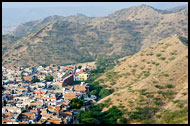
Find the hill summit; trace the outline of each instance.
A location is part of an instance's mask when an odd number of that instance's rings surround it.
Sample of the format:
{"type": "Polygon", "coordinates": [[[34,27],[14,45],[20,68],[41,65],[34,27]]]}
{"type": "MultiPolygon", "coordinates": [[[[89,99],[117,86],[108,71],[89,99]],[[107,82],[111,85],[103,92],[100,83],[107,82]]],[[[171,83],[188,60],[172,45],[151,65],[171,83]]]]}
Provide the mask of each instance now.
{"type": "Polygon", "coordinates": [[[2,53],[3,61],[3,65],[30,65],[53,64],[71,64],[81,62],[87,62],[95,60],[103,55],[113,55],[121,57],[134,54],[143,49],[158,41],[175,34],[182,36],[187,37],[188,33],[187,29],[188,27],[188,12],[186,8],[179,11],[171,13],[162,13],[149,6],[142,5],[140,6],[136,6],[120,10],[107,16],[99,18],[89,17],[79,14],[66,17],[58,16],[56,15],[48,17],[35,21],[31,21],[20,25],[11,33],[9,35],[3,36],[2,53]]]}

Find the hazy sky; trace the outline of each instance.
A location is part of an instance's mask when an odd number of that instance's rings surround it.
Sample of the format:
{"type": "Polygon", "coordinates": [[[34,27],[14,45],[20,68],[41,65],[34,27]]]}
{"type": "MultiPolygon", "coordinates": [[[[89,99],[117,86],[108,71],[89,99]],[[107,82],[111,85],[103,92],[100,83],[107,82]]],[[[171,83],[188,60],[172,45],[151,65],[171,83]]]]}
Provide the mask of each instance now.
{"type": "Polygon", "coordinates": [[[2,21],[3,27],[8,27],[11,25],[18,25],[21,23],[27,22],[28,21],[39,20],[39,19],[54,15],[64,16],[68,16],[73,15],[78,13],[83,14],[90,17],[99,17],[106,16],[119,10],[133,6],[138,6],[144,4],[151,6],[157,9],[166,9],[176,7],[182,5],[188,4],[188,2],[2,2],[2,21]]]}
{"type": "Polygon", "coordinates": [[[149,5],[154,7],[158,9],[165,9],[174,7],[186,4],[189,2],[3,2],[2,4],[3,8],[16,8],[35,7],[81,7],[81,6],[85,7],[92,6],[96,6],[108,8],[113,9],[118,9],[127,8],[131,6],[137,6],[143,4],[149,5]]]}

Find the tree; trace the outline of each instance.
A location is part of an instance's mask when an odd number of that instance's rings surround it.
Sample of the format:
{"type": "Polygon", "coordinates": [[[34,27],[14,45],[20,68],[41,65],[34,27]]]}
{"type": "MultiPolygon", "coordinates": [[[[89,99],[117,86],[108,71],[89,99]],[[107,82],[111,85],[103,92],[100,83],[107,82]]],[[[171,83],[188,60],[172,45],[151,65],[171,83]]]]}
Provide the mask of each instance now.
{"type": "Polygon", "coordinates": [[[124,124],[128,123],[127,122],[127,119],[123,117],[119,118],[119,123],[124,124]]]}
{"type": "Polygon", "coordinates": [[[117,58],[119,57],[112,55],[114,56],[105,56],[98,58],[97,62],[95,63],[97,66],[99,72],[102,73],[107,69],[110,67],[112,67],[116,65],[117,61],[117,58]]]}
{"type": "Polygon", "coordinates": [[[54,77],[50,75],[49,75],[45,77],[46,82],[48,82],[53,81],[54,77]]]}
{"type": "Polygon", "coordinates": [[[81,64],[79,67],[78,65],[78,69],[81,69],[82,68],[81,64]]]}
{"type": "Polygon", "coordinates": [[[84,124],[96,124],[96,123],[93,118],[85,118],[83,119],[82,119],[81,123],[84,124]]]}
{"type": "Polygon", "coordinates": [[[81,99],[73,98],[71,101],[71,108],[76,109],[80,109],[83,104],[84,100],[83,102],[83,99],[79,98],[81,99]]]}
{"type": "Polygon", "coordinates": [[[99,93],[100,98],[103,98],[113,93],[113,89],[101,89],[99,93]]]}
{"type": "Polygon", "coordinates": [[[35,76],[32,80],[32,83],[39,82],[41,81],[36,77],[35,76]]]}

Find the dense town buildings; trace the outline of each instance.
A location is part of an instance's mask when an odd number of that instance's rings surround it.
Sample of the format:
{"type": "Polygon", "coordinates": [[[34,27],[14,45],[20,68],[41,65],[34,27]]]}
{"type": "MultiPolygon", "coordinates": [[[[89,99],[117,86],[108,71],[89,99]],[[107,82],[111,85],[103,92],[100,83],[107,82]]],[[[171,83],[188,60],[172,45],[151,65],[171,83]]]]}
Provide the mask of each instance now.
{"type": "Polygon", "coordinates": [[[16,67],[10,68],[2,67],[2,119],[2,124],[71,124],[75,120],[76,122],[76,116],[75,111],[77,110],[71,108],[71,100],[74,98],[83,98],[84,102],[90,102],[95,104],[96,96],[89,96],[89,87],[87,83],[83,82],[77,85],[73,84],[76,81],[86,81],[89,75],[89,71],[93,69],[91,66],[88,70],[88,66],[83,66],[79,69],[78,67],[73,65],[65,66],[50,65],[46,67],[41,66],[29,68],[20,67],[16,67]],[[52,76],[53,80],[48,81],[46,76],[52,76]]]}

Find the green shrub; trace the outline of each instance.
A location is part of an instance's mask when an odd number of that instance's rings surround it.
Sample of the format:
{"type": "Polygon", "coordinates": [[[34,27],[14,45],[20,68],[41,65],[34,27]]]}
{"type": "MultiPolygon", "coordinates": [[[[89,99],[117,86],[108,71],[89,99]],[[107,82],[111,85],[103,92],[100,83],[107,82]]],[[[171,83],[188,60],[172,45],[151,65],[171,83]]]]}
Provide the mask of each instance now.
{"type": "Polygon", "coordinates": [[[158,66],[159,66],[160,63],[157,63],[156,61],[155,65],[158,66]]]}
{"type": "Polygon", "coordinates": [[[141,52],[140,56],[144,56],[143,52],[142,54],[141,52]]]}
{"type": "Polygon", "coordinates": [[[146,95],[152,93],[150,92],[146,92],[147,89],[141,89],[140,91],[139,89],[139,93],[142,95],[146,95]]]}
{"type": "Polygon", "coordinates": [[[138,65],[136,64],[132,67],[136,68],[138,65]]]}
{"type": "Polygon", "coordinates": [[[161,117],[161,115],[159,114],[155,116],[157,117],[156,118],[160,119],[161,117]]]}
{"type": "Polygon", "coordinates": [[[45,77],[46,82],[48,82],[53,81],[54,77],[50,75],[49,75],[45,77]]]}
{"type": "Polygon", "coordinates": [[[111,104],[112,106],[111,98],[108,98],[108,99],[104,101],[104,107],[108,108],[111,104]]]}
{"type": "Polygon", "coordinates": [[[154,81],[156,80],[152,81],[154,83],[158,83],[158,81],[154,81]]]}
{"type": "Polygon", "coordinates": [[[131,71],[132,75],[135,75],[136,69],[132,69],[131,71]]]}
{"type": "Polygon", "coordinates": [[[155,64],[157,62],[152,61],[152,64],[155,64]]]}
{"type": "Polygon", "coordinates": [[[150,72],[148,71],[143,71],[144,75],[144,77],[148,77],[150,74],[150,72]]]}
{"type": "Polygon", "coordinates": [[[92,118],[85,118],[83,119],[82,119],[81,123],[84,124],[96,124],[95,120],[92,118]]]}
{"type": "Polygon", "coordinates": [[[103,88],[109,87],[106,85],[102,85],[103,88]]]}
{"type": "Polygon", "coordinates": [[[169,76],[169,74],[163,73],[161,73],[160,76],[170,77],[169,76]]]}
{"type": "Polygon", "coordinates": [[[166,84],[166,88],[173,88],[175,86],[172,84],[166,84]]]}
{"type": "Polygon", "coordinates": [[[159,57],[163,54],[160,53],[155,56],[159,57]]]}
{"type": "Polygon", "coordinates": [[[160,90],[156,92],[159,94],[163,94],[163,91],[160,90]]]}
{"type": "Polygon", "coordinates": [[[175,59],[174,55],[173,57],[168,58],[168,60],[172,61],[173,60],[175,59]]]}
{"type": "Polygon", "coordinates": [[[141,107],[137,107],[135,108],[136,110],[130,113],[132,114],[129,115],[131,120],[135,119],[140,121],[152,118],[154,115],[159,109],[159,108],[154,107],[150,107],[146,106],[142,108],[141,107]]]}
{"type": "Polygon", "coordinates": [[[35,76],[32,80],[32,83],[39,82],[41,81],[36,77],[35,76]]]}
{"type": "Polygon", "coordinates": [[[116,81],[113,81],[109,84],[114,85],[116,84],[116,81]]]}
{"type": "Polygon", "coordinates": [[[162,92],[160,93],[166,98],[172,98],[173,95],[177,93],[175,92],[170,90],[166,90],[168,91],[162,92]]]}
{"type": "Polygon", "coordinates": [[[156,88],[163,89],[164,87],[160,85],[155,85],[156,88]]]}
{"type": "Polygon", "coordinates": [[[118,72],[108,72],[107,71],[106,76],[108,79],[108,80],[112,80],[110,81],[117,79],[119,77],[118,72]]]}
{"type": "Polygon", "coordinates": [[[180,108],[183,108],[184,107],[184,103],[179,102],[179,104],[178,102],[176,106],[180,108]]]}
{"type": "Polygon", "coordinates": [[[146,54],[147,56],[151,56],[155,54],[152,52],[146,54]]]}
{"type": "Polygon", "coordinates": [[[144,62],[147,60],[144,59],[140,61],[144,62]]]}
{"type": "Polygon", "coordinates": [[[82,98],[78,99],[77,98],[73,98],[71,101],[71,108],[74,109],[80,109],[82,107],[80,106],[84,106],[83,105],[84,100],[82,98]]]}
{"type": "Polygon", "coordinates": [[[160,51],[163,52],[165,52],[165,50],[160,51]]]}
{"type": "Polygon", "coordinates": [[[170,51],[170,55],[177,55],[177,52],[175,51],[171,52],[170,51]]]}
{"type": "Polygon", "coordinates": [[[156,121],[153,119],[145,119],[147,120],[143,120],[142,123],[143,124],[155,124],[156,121]]]}
{"type": "Polygon", "coordinates": [[[161,60],[165,60],[167,58],[163,57],[160,57],[161,60]]]}
{"type": "Polygon", "coordinates": [[[184,109],[171,112],[169,111],[167,111],[163,114],[162,119],[162,123],[171,124],[183,124],[185,120],[186,122],[188,119],[188,107],[187,105],[184,109]]]}
{"type": "Polygon", "coordinates": [[[188,94],[185,92],[183,92],[182,95],[184,95],[184,96],[188,94]]]}
{"type": "Polygon", "coordinates": [[[176,100],[171,102],[176,103],[180,102],[180,100],[176,100]]]}
{"type": "Polygon", "coordinates": [[[18,50],[19,49],[24,46],[22,45],[17,45],[13,47],[15,48],[14,49],[18,50]]]}
{"type": "Polygon", "coordinates": [[[127,124],[127,119],[123,117],[122,117],[120,118],[119,119],[119,123],[123,124],[127,124]]]}
{"type": "Polygon", "coordinates": [[[98,82],[100,83],[104,83],[105,80],[103,79],[99,79],[98,82]]]}
{"type": "Polygon", "coordinates": [[[147,64],[150,64],[150,62],[147,62],[147,64]]]}
{"type": "Polygon", "coordinates": [[[127,61],[125,60],[127,59],[123,59],[123,60],[120,61],[122,62],[127,61]]]}
{"type": "Polygon", "coordinates": [[[112,89],[101,89],[99,93],[100,98],[103,98],[113,93],[115,91],[112,89]]]}
{"type": "Polygon", "coordinates": [[[153,100],[155,105],[162,105],[163,104],[161,100],[161,98],[154,98],[153,100]]]}

